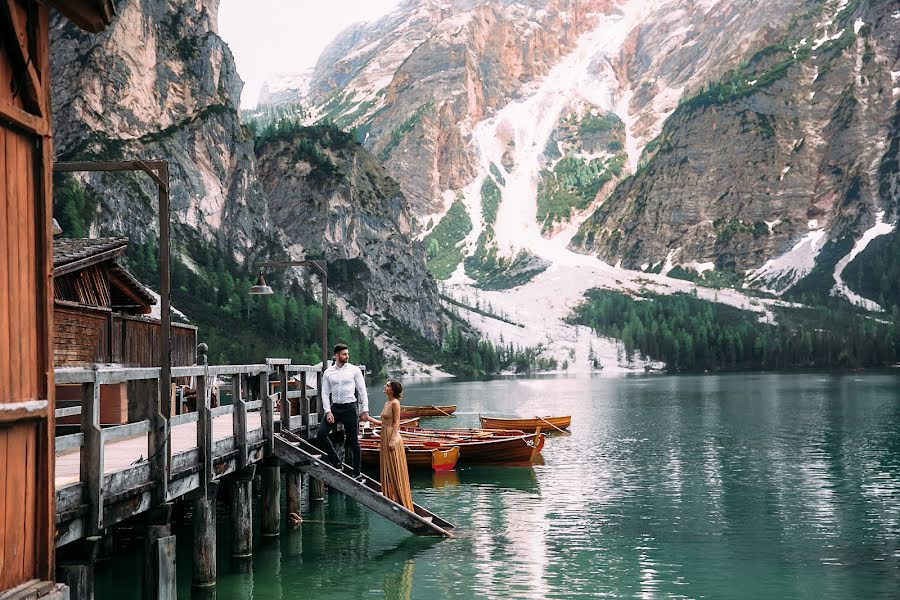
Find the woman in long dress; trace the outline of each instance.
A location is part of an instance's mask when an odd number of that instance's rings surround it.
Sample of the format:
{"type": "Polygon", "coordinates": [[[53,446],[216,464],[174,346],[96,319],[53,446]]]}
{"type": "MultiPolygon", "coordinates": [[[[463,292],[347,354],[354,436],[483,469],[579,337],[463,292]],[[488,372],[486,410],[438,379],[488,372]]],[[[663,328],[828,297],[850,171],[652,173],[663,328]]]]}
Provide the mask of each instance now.
{"type": "Polygon", "coordinates": [[[380,451],[380,478],[383,495],[412,511],[413,507],[406,458],[399,427],[401,408],[400,401],[402,397],[402,384],[395,380],[388,380],[383,389],[386,396],[386,401],[380,416],[381,420],[370,417],[369,421],[377,426],[381,426],[380,451]]]}

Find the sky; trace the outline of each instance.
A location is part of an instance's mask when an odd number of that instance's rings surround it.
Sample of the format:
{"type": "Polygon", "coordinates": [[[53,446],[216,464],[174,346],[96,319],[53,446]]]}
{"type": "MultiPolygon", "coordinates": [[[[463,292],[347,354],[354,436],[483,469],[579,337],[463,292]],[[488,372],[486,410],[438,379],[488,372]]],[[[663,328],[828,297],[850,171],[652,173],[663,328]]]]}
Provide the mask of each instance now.
{"type": "Polygon", "coordinates": [[[295,73],[314,66],[322,50],[341,31],[354,22],[375,20],[399,4],[401,0],[221,0],[218,17],[219,33],[232,50],[239,74],[245,83],[241,100],[242,108],[254,107],[263,82],[280,73],[295,73]]]}

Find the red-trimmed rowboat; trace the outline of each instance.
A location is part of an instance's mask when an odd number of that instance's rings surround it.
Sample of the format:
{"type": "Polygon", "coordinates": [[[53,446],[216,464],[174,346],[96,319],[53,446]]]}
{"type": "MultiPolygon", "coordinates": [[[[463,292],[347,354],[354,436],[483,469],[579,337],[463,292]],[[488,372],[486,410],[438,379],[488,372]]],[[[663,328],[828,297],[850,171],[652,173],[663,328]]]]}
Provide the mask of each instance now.
{"type": "Polygon", "coordinates": [[[555,431],[554,427],[562,430],[568,428],[571,424],[571,416],[554,416],[527,418],[508,418],[490,417],[480,416],[481,427],[485,429],[494,429],[513,430],[532,431],[539,427],[543,430],[550,432],[555,431]]]}
{"type": "Polygon", "coordinates": [[[415,417],[424,417],[449,416],[456,411],[457,405],[439,406],[426,405],[428,406],[401,406],[401,413],[400,418],[403,419],[415,417]]]}
{"type": "Polygon", "coordinates": [[[439,443],[441,448],[457,445],[460,449],[459,464],[532,464],[543,448],[545,437],[542,433],[525,433],[521,431],[504,430],[458,429],[433,430],[429,429],[414,429],[401,427],[401,434],[405,444],[424,443],[439,443]]]}
{"type": "MultiPolygon", "coordinates": [[[[404,440],[404,448],[409,469],[431,469],[436,472],[452,470],[456,466],[460,453],[459,448],[455,446],[441,447],[439,443],[413,443],[407,444],[404,440]]],[[[375,438],[360,439],[362,464],[372,467],[378,467],[380,459],[380,440],[375,438]]]]}

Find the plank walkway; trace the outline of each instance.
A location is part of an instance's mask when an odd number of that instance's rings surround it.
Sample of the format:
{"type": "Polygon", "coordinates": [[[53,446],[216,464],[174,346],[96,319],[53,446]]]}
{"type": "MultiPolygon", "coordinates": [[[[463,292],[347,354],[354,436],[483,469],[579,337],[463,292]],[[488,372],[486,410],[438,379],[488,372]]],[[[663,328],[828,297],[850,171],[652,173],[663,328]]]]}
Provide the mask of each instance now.
{"type": "MultiPolygon", "coordinates": [[[[148,459],[149,435],[142,434],[104,444],[104,475],[118,472],[148,459]]],[[[56,458],[55,484],[57,489],[66,485],[79,482],[80,474],[80,449],[76,448],[60,454],[56,458]]],[[[171,428],[172,456],[197,448],[197,422],[179,424],[171,428]]],[[[212,439],[213,443],[233,436],[233,416],[229,413],[213,418],[212,439]]],[[[248,433],[262,429],[261,413],[250,411],[247,415],[248,433]]],[[[276,419],[280,419],[279,413],[275,412],[276,419]]]]}

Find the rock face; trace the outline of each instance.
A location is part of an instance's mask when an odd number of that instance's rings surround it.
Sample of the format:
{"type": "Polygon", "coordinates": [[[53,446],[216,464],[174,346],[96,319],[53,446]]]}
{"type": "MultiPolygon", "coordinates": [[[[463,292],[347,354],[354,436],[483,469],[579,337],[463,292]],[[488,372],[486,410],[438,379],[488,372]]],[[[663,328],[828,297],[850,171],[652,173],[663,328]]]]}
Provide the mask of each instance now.
{"type": "Polygon", "coordinates": [[[900,87],[897,49],[900,14],[893,2],[710,0],[513,2],[460,0],[409,3],[376,23],[351,27],[324,53],[312,76],[310,98],[327,115],[357,128],[409,197],[425,236],[441,230],[442,218],[461,220],[453,206],[464,205],[471,227],[453,241],[456,264],[439,264],[441,277],[467,275],[479,281],[495,261],[509,263],[524,251],[554,262],[562,246],[634,269],[716,271],[731,281],[749,280],[778,293],[797,283],[819,263],[835,263],[869,227],[894,222],[894,192],[885,195],[882,171],[900,87]],[[604,143],[568,124],[587,115],[619,122],[604,143]]]}
{"type": "MultiPolygon", "coordinates": [[[[622,184],[581,228],[572,246],[632,268],[651,268],[655,265],[707,265],[748,278],[774,291],[781,292],[811,271],[816,254],[829,242],[857,239],[878,220],[895,221],[898,198],[881,184],[879,170],[889,150],[890,122],[898,110],[897,49],[900,45],[900,13],[887,2],[863,3],[834,2],[817,5],[797,18],[783,35],[753,54],[747,61],[684,101],[665,124],[659,137],[648,148],[643,166],[634,177],[622,184]]],[[[832,267],[840,256],[830,258],[832,267]]]]}
{"type": "Polygon", "coordinates": [[[476,162],[469,149],[471,127],[517,95],[525,84],[546,74],[559,57],[570,51],[580,36],[595,23],[594,14],[612,4],[607,0],[530,0],[516,3],[467,0],[452,1],[420,0],[406,4],[398,11],[369,26],[355,26],[343,32],[322,55],[311,78],[311,98],[327,116],[336,117],[337,123],[358,126],[365,137],[365,145],[386,162],[388,171],[400,184],[418,217],[446,211],[443,191],[461,189],[475,176],[476,162]]]}
{"type": "Polygon", "coordinates": [[[327,125],[302,127],[261,144],[259,148],[259,174],[274,221],[285,234],[294,255],[311,253],[325,257],[329,264],[329,284],[368,314],[383,319],[389,316],[398,319],[431,340],[439,339],[442,329],[436,283],[425,270],[423,245],[415,239],[408,205],[397,183],[388,176],[380,162],[347,134],[327,125]]]}
{"type": "MultiPolygon", "coordinates": [[[[173,230],[176,244],[198,236],[243,263],[288,253],[300,257],[311,248],[324,253],[336,269],[329,281],[368,311],[401,321],[434,341],[442,334],[434,281],[427,275],[421,249],[411,240],[408,204],[397,186],[386,177],[372,157],[360,149],[325,149],[343,172],[337,179],[304,173],[302,161],[283,165],[281,153],[304,152],[290,145],[303,139],[283,141],[265,150],[262,186],[251,131],[241,123],[238,107],[242,84],[227,46],[216,32],[218,0],[167,0],[159,2],[123,0],[117,4],[117,20],[100,36],[84,36],[59,16],[53,19],[51,41],[55,144],[56,160],[105,160],[160,159],[169,160],[173,230]],[[303,181],[302,195],[292,197],[285,181],[303,181]],[[312,206],[319,207],[313,216],[304,214],[312,206]],[[268,191],[277,211],[273,218],[268,191]]],[[[115,231],[141,241],[155,237],[158,210],[156,186],[142,173],[78,174],[81,184],[100,202],[98,214],[89,216],[94,231],[115,231]]]]}
{"type": "MultiPolygon", "coordinates": [[[[237,108],[243,83],[237,75],[230,50],[217,33],[217,0],[149,2],[126,0],[117,5],[118,16],[109,29],[97,37],[82,34],[58,16],[52,21],[51,36],[55,148],[57,160],[117,160],[147,158],[169,160],[172,186],[170,197],[176,221],[196,230],[203,237],[228,246],[241,256],[251,252],[268,227],[266,207],[257,190],[252,142],[240,125],[237,108]]],[[[126,174],[93,174],[80,177],[104,199],[101,225],[143,240],[147,231],[155,231],[156,189],[146,176],[126,174]]]]}

